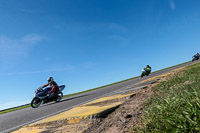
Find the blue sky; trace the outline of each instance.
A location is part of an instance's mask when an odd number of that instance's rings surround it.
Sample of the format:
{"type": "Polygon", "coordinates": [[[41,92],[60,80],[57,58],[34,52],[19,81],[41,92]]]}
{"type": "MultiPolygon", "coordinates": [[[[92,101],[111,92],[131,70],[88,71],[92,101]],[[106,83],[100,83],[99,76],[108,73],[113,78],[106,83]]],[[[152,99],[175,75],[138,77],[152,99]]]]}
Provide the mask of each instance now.
{"type": "Polygon", "coordinates": [[[148,64],[152,66],[152,70],[154,71],[191,60],[192,55],[199,51],[200,33],[200,0],[108,0],[12,0],[0,0],[0,14],[1,18],[0,25],[0,82],[1,86],[0,109],[7,108],[31,102],[35,89],[45,84],[48,76],[53,76],[56,82],[61,85],[65,83],[66,87],[63,94],[69,94],[97,87],[140,75],[141,69],[148,64]]]}

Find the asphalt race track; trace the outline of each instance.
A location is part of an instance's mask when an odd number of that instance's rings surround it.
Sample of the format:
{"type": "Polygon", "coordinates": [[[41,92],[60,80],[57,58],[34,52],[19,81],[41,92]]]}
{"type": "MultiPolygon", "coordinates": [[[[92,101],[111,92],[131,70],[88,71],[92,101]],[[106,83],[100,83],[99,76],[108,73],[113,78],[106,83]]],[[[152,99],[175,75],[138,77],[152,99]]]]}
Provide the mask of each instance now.
{"type": "Polygon", "coordinates": [[[123,82],[106,87],[96,90],[73,96],[64,99],[63,98],[61,102],[57,103],[52,102],[52,103],[42,105],[38,108],[34,109],[30,107],[16,111],[15,111],[0,115],[0,132],[3,133],[11,132],[12,131],[23,126],[34,122],[47,117],[70,109],[74,107],[87,102],[98,98],[104,96],[109,93],[123,89],[127,86],[129,86],[137,83],[144,80],[160,75],[167,73],[172,70],[186,66],[191,64],[195,62],[189,62],[184,64],[167,69],[157,72],[150,74],[148,77],[146,76],[142,78],[137,78],[123,82]]]}

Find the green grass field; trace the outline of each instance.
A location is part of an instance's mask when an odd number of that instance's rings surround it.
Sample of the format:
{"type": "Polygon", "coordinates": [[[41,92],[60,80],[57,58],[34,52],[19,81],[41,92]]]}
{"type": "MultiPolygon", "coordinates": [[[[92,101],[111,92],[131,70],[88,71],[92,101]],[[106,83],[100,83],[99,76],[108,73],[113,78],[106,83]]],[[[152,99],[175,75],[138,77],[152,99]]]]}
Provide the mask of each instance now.
{"type": "Polygon", "coordinates": [[[142,126],[132,128],[133,132],[140,132],[144,133],[148,132],[157,133],[195,133],[200,132],[200,63],[195,64],[188,67],[184,70],[175,74],[173,77],[168,80],[162,82],[152,89],[155,91],[155,95],[145,103],[144,112],[141,123],[142,126]]]}

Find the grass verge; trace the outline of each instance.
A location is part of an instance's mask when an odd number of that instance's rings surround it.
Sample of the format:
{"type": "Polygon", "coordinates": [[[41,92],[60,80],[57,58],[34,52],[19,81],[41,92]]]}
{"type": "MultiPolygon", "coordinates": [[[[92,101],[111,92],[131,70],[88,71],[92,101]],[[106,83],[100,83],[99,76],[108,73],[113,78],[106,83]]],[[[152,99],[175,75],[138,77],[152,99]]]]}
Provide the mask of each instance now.
{"type": "Polygon", "coordinates": [[[175,74],[173,77],[168,80],[162,82],[152,89],[155,91],[155,95],[145,103],[145,110],[141,121],[140,126],[132,128],[133,132],[142,132],[165,133],[169,132],[176,133],[182,132],[180,133],[189,132],[193,133],[200,132],[200,63],[198,63],[188,67],[185,70],[175,74]]]}
{"type": "Polygon", "coordinates": [[[14,108],[1,111],[0,110],[0,114],[2,114],[14,111],[22,109],[29,107],[30,107],[30,105],[27,105],[23,106],[14,108]]]}

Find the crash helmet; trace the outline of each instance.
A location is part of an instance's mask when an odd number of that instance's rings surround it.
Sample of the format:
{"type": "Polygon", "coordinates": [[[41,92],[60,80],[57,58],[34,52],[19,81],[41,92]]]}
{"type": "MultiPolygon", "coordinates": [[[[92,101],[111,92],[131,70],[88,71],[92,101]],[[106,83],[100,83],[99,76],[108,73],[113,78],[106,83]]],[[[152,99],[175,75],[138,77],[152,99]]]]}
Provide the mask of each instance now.
{"type": "Polygon", "coordinates": [[[146,67],[150,68],[150,66],[148,64],[146,67]]]}
{"type": "Polygon", "coordinates": [[[53,77],[48,77],[47,79],[48,83],[52,83],[50,82],[54,81],[53,77]]]}

